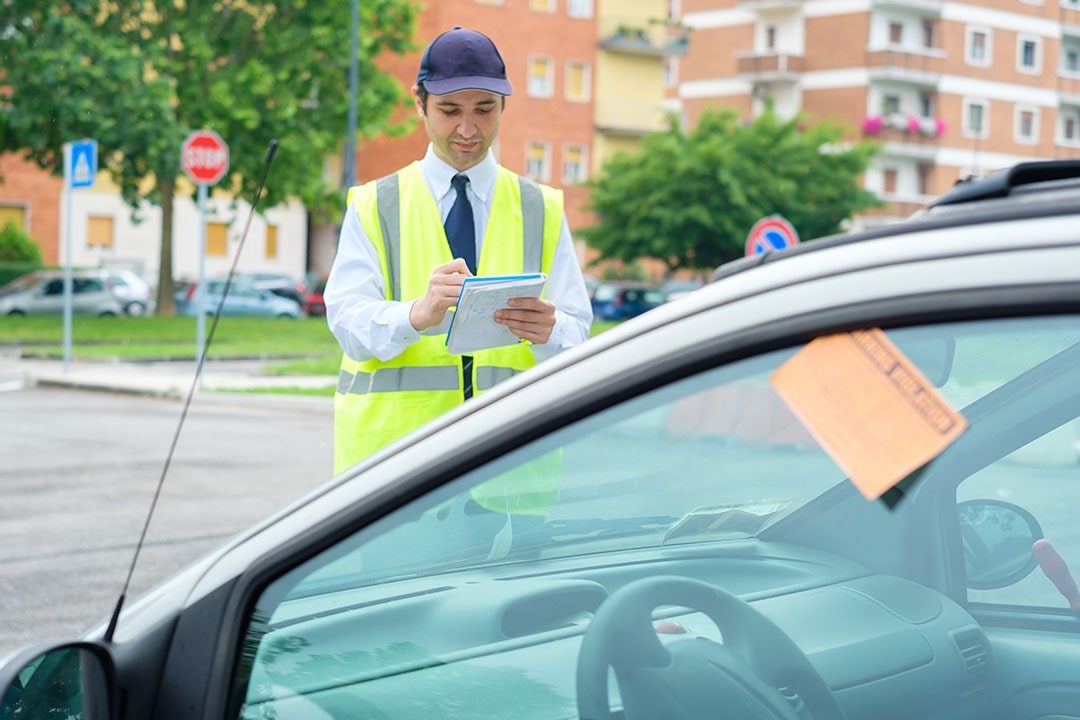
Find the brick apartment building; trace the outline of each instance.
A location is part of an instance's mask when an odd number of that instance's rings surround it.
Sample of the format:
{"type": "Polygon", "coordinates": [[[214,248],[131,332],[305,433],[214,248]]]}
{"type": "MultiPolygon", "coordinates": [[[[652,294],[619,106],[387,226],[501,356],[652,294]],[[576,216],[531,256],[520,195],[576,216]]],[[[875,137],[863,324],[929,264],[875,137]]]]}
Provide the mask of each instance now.
{"type": "Polygon", "coordinates": [[[669,94],[678,100],[691,126],[706,107],[729,108],[751,118],[770,100],[778,113],[790,117],[802,110],[810,121],[833,117],[849,127],[849,136],[879,138],[884,147],[865,177],[865,185],[891,203],[887,212],[876,221],[905,216],[971,173],[984,173],[1029,159],[1080,158],[1080,0],[973,0],[965,3],[928,0],[682,0],[676,14],[693,30],[689,53],[678,62],[676,87],[669,94]]]}
{"type": "Polygon", "coordinates": [[[8,153],[0,157],[0,228],[10,222],[26,232],[39,244],[45,264],[55,264],[59,261],[60,207],[62,180],[24,160],[21,155],[8,153]]]}

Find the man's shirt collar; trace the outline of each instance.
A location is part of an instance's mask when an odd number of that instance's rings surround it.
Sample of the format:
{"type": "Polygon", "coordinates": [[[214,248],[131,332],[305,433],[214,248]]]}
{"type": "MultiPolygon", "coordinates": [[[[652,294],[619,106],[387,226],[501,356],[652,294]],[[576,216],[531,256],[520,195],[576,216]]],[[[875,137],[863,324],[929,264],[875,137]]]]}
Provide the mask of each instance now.
{"type": "MultiPolygon", "coordinates": [[[[460,172],[444,161],[435,152],[433,146],[430,142],[427,151],[420,163],[420,169],[432,189],[436,199],[441,200],[452,191],[451,179],[460,172]]],[[[483,203],[487,204],[497,176],[497,164],[490,148],[482,161],[463,172],[469,177],[471,189],[483,203]]]]}

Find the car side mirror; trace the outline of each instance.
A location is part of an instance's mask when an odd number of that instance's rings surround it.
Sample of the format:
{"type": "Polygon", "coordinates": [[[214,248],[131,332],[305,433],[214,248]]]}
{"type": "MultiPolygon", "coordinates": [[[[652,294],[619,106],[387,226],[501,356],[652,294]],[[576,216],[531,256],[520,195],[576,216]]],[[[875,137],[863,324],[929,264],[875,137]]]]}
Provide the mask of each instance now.
{"type": "Polygon", "coordinates": [[[83,720],[113,720],[115,716],[114,669],[111,658],[102,647],[89,643],[73,642],[45,648],[31,648],[12,655],[0,671],[0,720],[35,720],[49,718],[79,718],[83,720]]]}
{"type": "Polygon", "coordinates": [[[1004,501],[982,499],[960,502],[957,507],[964,552],[968,588],[983,590],[1001,588],[1017,583],[1035,569],[1037,561],[1032,551],[1033,543],[1043,537],[1043,530],[1033,515],[1022,507],[1004,501]]]}

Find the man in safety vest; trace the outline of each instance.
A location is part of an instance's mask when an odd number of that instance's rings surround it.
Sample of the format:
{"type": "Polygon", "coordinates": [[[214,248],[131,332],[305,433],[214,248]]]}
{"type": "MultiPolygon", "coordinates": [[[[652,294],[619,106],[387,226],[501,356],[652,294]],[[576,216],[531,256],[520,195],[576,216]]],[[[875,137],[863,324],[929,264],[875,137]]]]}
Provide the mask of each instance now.
{"type": "Polygon", "coordinates": [[[335,400],[335,473],[340,471],[479,392],[587,338],[593,316],[564,211],[562,192],[519,176],[499,165],[491,153],[511,86],[500,53],[487,35],[458,27],[436,37],[423,54],[413,94],[430,141],[425,157],[389,176],[351,189],[337,252],[324,292],[328,324],[344,351],[335,400]],[[466,355],[451,355],[444,346],[453,308],[466,277],[545,272],[548,280],[541,298],[518,298],[494,316],[522,342],[466,355]]]}

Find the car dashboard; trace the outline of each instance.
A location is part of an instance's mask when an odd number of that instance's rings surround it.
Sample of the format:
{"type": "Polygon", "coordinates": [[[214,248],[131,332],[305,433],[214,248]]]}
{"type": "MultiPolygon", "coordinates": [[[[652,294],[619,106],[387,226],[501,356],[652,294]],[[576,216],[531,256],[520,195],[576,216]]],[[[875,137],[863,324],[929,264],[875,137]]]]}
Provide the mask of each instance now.
{"type": "MultiPolygon", "coordinates": [[[[355,588],[308,592],[284,601],[255,635],[258,649],[245,658],[250,675],[241,718],[339,717],[365,709],[359,716],[375,718],[579,718],[575,686],[580,646],[595,613],[618,590],[642,578],[664,576],[696,579],[734,593],[782,629],[806,655],[837,700],[847,718],[978,717],[986,715],[982,697],[992,663],[987,636],[965,610],[941,594],[902,578],[876,574],[835,554],[751,539],[607,553],[554,560],[506,563],[355,588]]],[[[723,634],[707,615],[687,607],[659,606],[652,615],[663,644],[723,640],[723,634]]],[[[611,681],[613,717],[621,717],[617,684],[611,681]]]]}

